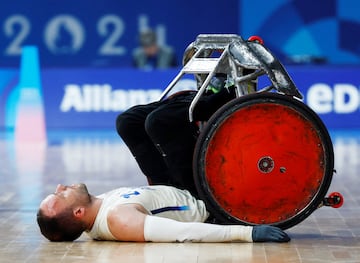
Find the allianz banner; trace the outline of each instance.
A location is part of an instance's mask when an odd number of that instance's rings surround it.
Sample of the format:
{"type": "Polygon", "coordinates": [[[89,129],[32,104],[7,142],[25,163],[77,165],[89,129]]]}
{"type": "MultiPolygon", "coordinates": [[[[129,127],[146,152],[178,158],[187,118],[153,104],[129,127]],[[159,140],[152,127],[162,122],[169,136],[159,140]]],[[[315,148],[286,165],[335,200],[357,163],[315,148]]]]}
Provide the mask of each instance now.
{"type": "MultiPolygon", "coordinates": [[[[42,69],[41,74],[43,109],[47,129],[60,128],[114,128],[117,115],[132,106],[157,100],[165,88],[177,74],[180,69],[175,69],[160,71],[141,71],[133,69],[116,68],[112,69],[42,69]]],[[[287,70],[304,96],[304,102],[312,108],[320,117],[328,128],[360,128],[360,67],[303,66],[287,66],[287,70]]],[[[19,102],[13,99],[12,93],[18,82],[17,72],[10,70],[0,70],[0,75],[2,79],[0,83],[0,127],[12,128],[15,121],[7,121],[7,116],[12,114],[8,108],[19,102]]],[[[182,79],[176,89],[195,89],[195,83],[194,78],[190,75],[182,79]]],[[[263,79],[258,84],[263,85],[263,79]]]]}
{"type": "MultiPolygon", "coordinates": [[[[160,71],[143,71],[119,68],[102,70],[96,69],[60,70],[44,70],[42,75],[45,110],[47,127],[51,128],[72,127],[99,127],[110,128],[115,127],[115,120],[117,115],[127,109],[134,105],[148,103],[159,99],[163,90],[178,73],[177,69],[160,71]]],[[[195,80],[184,78],[176,88],[179,89],[193,89],[195,86],[195,80]]]]}

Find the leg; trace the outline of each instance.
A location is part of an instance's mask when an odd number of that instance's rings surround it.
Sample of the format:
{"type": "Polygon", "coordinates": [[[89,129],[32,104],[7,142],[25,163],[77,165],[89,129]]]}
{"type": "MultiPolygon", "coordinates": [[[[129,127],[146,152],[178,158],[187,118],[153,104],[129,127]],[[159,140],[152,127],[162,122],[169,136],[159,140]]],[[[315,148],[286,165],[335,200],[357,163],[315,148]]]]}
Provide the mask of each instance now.
{"type": "Polygon", "coordinates": [[[180,188],[189,190],[192,194],[197,195],[192,170],[192,160],[194,148],[197,137],[197,126],[189,121],[188,116],[188,109],[194,95],[187,94],[178,96],[163,102],[163,104],[149,114],[145,123],[145,129],[153,142],[162,154],[169,169],[170,184],[180,188]]]}
{"type": "Polygon", "coordinates": [[[139,105],[131,108],[118,116],[116,122],[116,128],[118,133],[125,143],[135,158],[141,170],[148,179],[149,184],[168,184],[169,177],[168,174],[168,170],[163,158],[149,137],[145,130],[145,120],[149,113],[158,107],[159,103],[152,103],[147,105],[139,105]]]}
{"type": "MultiPolygon", "coordinates": [[[[132,153],[142,171],[147,177],[150,184],[170,184],[178,187],[187,189],[196,195],[195,185],[192,172],[192,162],[194,147],[196,142],[198,129],[194,123],[190,123],[188,116],[188,109],[195,93],[186,93],[164,101],[143,105],[136,106],[119,115],[116,122],[117,131],[132,153]]],[[[197,120],[206,120],[218,108],[234,97],[225,90],[216,94],[202,97],[194,112],[194,117],[198,116],[197,120]]]]}
{"type": "MultiPolygon", "coordinates": [[[[198,128],[195,123],[189,122],[188,112],[189,106],[195,95],[194,93],[185,93],[172,98],[172,99],[163,101],[160,106],[151,112],[146,119],[145,124],[146,131],[154,144],[162,154],[169,170],[170,184],[180,188],[189,190],[192,194],[197,195],[197,193],[193,177],[192,165],[193,161],[193,155],[194,149],[198,135],[198,128]]],[[[199,100],[199,105],[195,108],[194,115],[199,120],[205,120],[214,113],[217,109],[228,101],[234,98],[234,94],[230,94],[226,89],[216,94],[204,96],[199,100]]]]}

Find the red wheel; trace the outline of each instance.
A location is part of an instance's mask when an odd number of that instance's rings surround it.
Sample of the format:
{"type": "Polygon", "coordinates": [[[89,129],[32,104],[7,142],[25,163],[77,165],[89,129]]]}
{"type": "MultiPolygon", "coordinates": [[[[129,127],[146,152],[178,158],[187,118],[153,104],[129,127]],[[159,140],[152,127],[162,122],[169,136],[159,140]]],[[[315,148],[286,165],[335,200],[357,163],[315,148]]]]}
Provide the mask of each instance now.
{"type": "Polygon", "coordinates": [[[194,155],[194,177],[200,197],[204,200],[211,213],[220,221],[224,223],[237,223],[249,225],[266,224],[274,225],[284,229],[292,226],[302,221],[314,211],[322,202],[331,182],[334,162],[332,143],[325,127],[316,114],[305,104],[288,96],[272,93],[259,93],[243,96],[230,102],[218,110],[207,123],[197,142],[194,155]]]}
{"type": "Polygon", "coordinates": [[[248,41],[252,41],[257,42],[262,45],[264,45],[264,43],[263,39],[258,36],[250,36],[248,39],[248,41]]]}
{"type": "Polygon", "coordinates": [[[342,195],[340,193],[336,192],[332,192],[329,196],[328,198],[329,202],[329,205],[334,208],[339,208],[343,205],[344,201],[344,199],[342,195]]]}

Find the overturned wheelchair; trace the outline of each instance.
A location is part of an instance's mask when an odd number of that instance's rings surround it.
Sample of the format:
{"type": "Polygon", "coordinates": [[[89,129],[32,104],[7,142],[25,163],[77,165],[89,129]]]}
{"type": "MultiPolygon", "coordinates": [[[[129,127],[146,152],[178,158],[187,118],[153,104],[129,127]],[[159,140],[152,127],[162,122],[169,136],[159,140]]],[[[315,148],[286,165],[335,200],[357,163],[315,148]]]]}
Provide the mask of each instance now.
{"type": "Polygon", "coordinates": [[[184,54],[184,67],[165,90],[161,98],[166,96],[184,74],[194,74],[198,85],[198,92],[189,108],[189,121],[193,120],[193,109],[214,75],[218,73],[226,73],[236,87],[236,98],[223,106],[205,123],[201,123],[201,132],[195,148],[193,163],[194,178],[198,192],[207,205],[210,211],[220,222],[250,225],[265,224],[273,225],[285,229],[293,226],[301,222],[320,206],[340,207],[344,201],[340,193],[333,193],[325,197],[331,183],[334,170],[334,156],[332,142],[325,126],[317,114],[301,101],[302,96],[283,66],[265,46],[259,37],[252,37],[246,40],[237,35],[220,34],[218,35],[199,35],[194,42],[189,45],[184,54]],[[258,78],[262,76],[268,77],[270,85],[258,90],[258,78]]]}

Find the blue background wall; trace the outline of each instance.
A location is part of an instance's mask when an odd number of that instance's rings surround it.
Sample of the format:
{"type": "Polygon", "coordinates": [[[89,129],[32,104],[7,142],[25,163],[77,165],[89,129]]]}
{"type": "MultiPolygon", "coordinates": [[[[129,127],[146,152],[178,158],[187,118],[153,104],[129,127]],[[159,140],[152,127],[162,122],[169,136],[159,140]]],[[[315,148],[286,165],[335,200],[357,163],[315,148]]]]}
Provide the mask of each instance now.
{"type": "Polygon", "coordinates": [[[13,0],[0,7],[0,66],[17,66],[22,45],[35,45],[39,47],[42,67],[71,66],[94,66],[98,67],[111,66],[131,66],[130,52],[138,43],[137,36],[140,29],[149,26],[158,31],[161,42],[174,46],[180,63],[184,49],[199,33],[237,33],[246,38],[255,34],[260,35],[271,49],[282,59],[286,59],[290,56],[308,55],[323,58],[333,64],[359,64],[360,48],[360,17],[358,13],[360,2],[356,0],[275,0],[271,1],[261,0],[227,0],[223,2],[212,0],[193,1],[189,0],[155,0],[151,1],[139,0],[135,2],[128,0],[78,0],[74,1],[36,0],[29,1],[13,0]]]}
{"type": "Polygon", "coordinates": [[[283,59],[292,56],[310,55],[311,56],[326,59],[328,63],[335,64],[356,64],[360,62],[360,18],[359,14],[360,2],[356,0],[274,0],[270,1],[256,0],[241,0],[239,6],[239,31],[244,35],[257,34],[263,37],[269,47],[278,54],[279,58],[283,59]]]}
{"type": "MultiPolygon", "coordinates": [[[[246,38],[252,35],[259,35],[265,40],[265,44],[282,60],[298,87],[305,96],[305,102],[316,111],[330,128],[360,128],[360,69],[359,65],[360,53],[360,17],[357,13],[360,7],[360,2],[355,0],[320,0],[316,1],[302,0],[228,0],[223,3],[213,0],[200,1],[180,0],[131,1],[105,0],[101,1],[79,0],[74,1],[36,0],[31,1],[13,0],[0,8],[0,127],[12,127],[15,121],[16,109],[19,98],[14,95],[20,79],[19,70],[21,50],[23,46],[35,45],[39,50],[41,70],[41,88],[47,128],[112,127],[115,116],[121,111],[134,104],[154,100],[177,73],[180,67],[163,71],[141,71],[131,68],[131,51],[137,44],[138,31],[145,27],[152,27],[157,31],[161,42],[173,46],[176,50],[179,65],[184,49],[201,33],[236,33],[246,38]],[[8,121],[9,111],[13,116],[8,121]]],[[[181,84],[191,86],[195,84],[190,80],[181,84]]]]}
{"type": "Polygon", "coordinates": [[[143,0],[138,1],[124,0],[78,0],[74,1],[36,0],[29,1],[15,0],[1,7],[0,12],[1,25],[0,40],[0,66],[17,65],[21,45],[35,45],[39,47],[43,67],[66,66],[76,67],[81,66],[131,66],[131,50],[138,44],[137,34],[141,28],[149,26],[158,31],[161,42],[174,46],[180,61],[185,48],[200,33],[238,33],[238,0],[228,0],[225,5],[213,0],[208,1],[174,0],[176,1],[156,0],[149,1],[143,0]]]}

